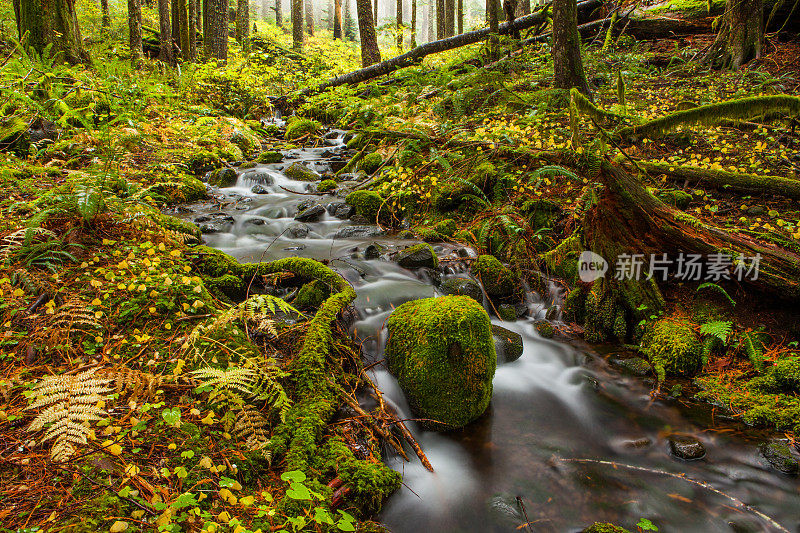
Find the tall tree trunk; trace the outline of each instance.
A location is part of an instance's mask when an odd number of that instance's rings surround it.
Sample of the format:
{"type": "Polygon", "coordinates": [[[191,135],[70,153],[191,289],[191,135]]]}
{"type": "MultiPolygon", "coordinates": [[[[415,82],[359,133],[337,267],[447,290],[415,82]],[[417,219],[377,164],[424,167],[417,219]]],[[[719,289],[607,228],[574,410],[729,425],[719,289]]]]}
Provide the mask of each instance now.
{"type": "Polygon", "coordinates": [[[343,31],[344,39],[350,41],[355,41],[357,32],[356,23],[353,18],[350,4],[350,0],[344,0],[344,12],[343,16],[344,24],[343,31]]]}
{"type": "Polygon", "coordinates": [[[436,16],[437,40],[445,39],[446,35],[446,23],[445,4],[445,0],[435,0],[436,12],[436,16]]]}
{"type": "Polygon", "coordinates": [[[188,0],[188,47],[186,51],[186,60],[193,62],[197,60],[197,48],[196,44],[197,38],[197,10],[198,4],[196,0],[188,0]]]}
{"type": "Polygon", "coordinates": [[[335,0],[328,0],[328,6],[326,12],[326,17],[325,21],[327,30],[333,32],[334,28],[335,4],[335,0]]]}
{"type": "Polygon", "coordinates": [[[313,5],[313,0],[304,0],[306,26],[308,35],[313,36],[314,34],[314,28],[313,5]]]}
{"type": "Polygon", "coordinates": [[[172,41],[172,30],[170,22],[170,0],[158,0],[159,13],[160,47],[159,59],[168,64],[174,64],[174,59],[172,41]]]}
{"type": "Polygon", "coordinates": [[[718,33],[714,43],[705,58],[706,61],[718,67],[738,69],[752,59],[761,58],[764,36],[764,5],[763,0],[727,0],[726,6],[718,33]]]}
{"type": "Polygon", "coordinates": [[[552,53],[554,61],[554,84],[555,88],[569,89],[575,86],[582,93],[591,98],[591,93],[587,83],[581,57],[581,39],[577,26],[577,9],[576,0],[554,0],[552,7],[553,13],[552,17],[553,35],[552,53]]]}
{"type": "Polygon", "coordinates": [[[109,5],[108,0],[100,0],[101,7],[101,11],[102,15],[101,20],[101,27],[104,31],[110,29],[110,16],[109,5]]]}
{"type": "Polygon", "coordinates": [[[59,53],[61,59],[71,64],[82,63],[90,63],[89,55],[82,49],[81,36],[76,13],[74,0],[13,0],[14,7],[20,40],[28,33],[26,45],[32,47],[37,53],[41,54],[47,45],[52,44],[52,53],[59,53]]]}
{"type": "Polygon", "coordinates": [[[180,46],[180,54],[182,58],[187,59],[189,58],[190,37],[188,16],[187,7],[187,1],[190,3],[194,0],[175,0],[177,7],[177,12],[178,42],[180,46]]]}
{"type": "MultiPolygon", "coordinates": [[[[201,16],[202,16],[202,6],[203,0],[190,0],[195,2],[195,10],[196,18],[195,25],[197,31],[199,31],[203,28],[201,16]]],[[[198,56],[195,54],[195,58],[198,56]]]]}
{"type": "Polygon", "coordinates": [[[250,23],[249,8],[249,0],[238,0],[237,5],[236,30],[238,40],[245,51],[249,50],[250,23]]]}
{"type": "Polygon", "coordinates": [[[487,0],[488,4],[489,22],[490,33],[489,38],[489,56],[493,59],[497,59],[499,52],[499,40],[498,36],[499,32],[500,0],[487,0]]]}
{"type": "Polygon", "coordinates": [[[372,17],[372,4],[370,0],[356,0],[356,6],[361,44],[362,67],[365,67],[381,61],[380,50],[379,52],[375,27],[372,17]]]}
{"type": "Polygon", "coordinates": [[[410,47],[414,49],[417,45],[417,0],[411,0],[411,40],[410,47]]]}
{"type": "Polygon", "coordinates": [[[373,21],[375,27],[376,25],[376,28],[378,24],[379,8],[379,0],[374,0],[374,16],[373,21]]]}
{"type": "Polygon", "coordinates": [[[283,29],[283,18],[281,0],[275,0],[275,12],[276,26],[283,29]]]}
{"type": "Polygon", "coordinates": [[[523,16],[531,13],[531,0],[519,0],[518,5],[518,16],[523,16]]]}
{"type": "Polygon", "coordinates": [[[228,47],[228,30],[229,16],[228,18],[229,5],[228,0],[206,0],[206,12],[205,14],[206,26],[205,45],[210,57],[219,60],[223,62],[227,62],[228,47]]]}
{"type": "Polygon", "coordinates": [[[459,35],[464,33],[464,0],[457,0],[457,32],[459,35]]]}
{"type": "Polygon", "coordinates": [[[455,35],[455,0],[445,0],[445,37],[451,37],[455,35]]]}
{"type": "Polygon", "coordinates": [[[304,38],[303,31],[303,0],[291,0],[292,12],[292,26],[293,48],[295,51],[302,52],[303,48],[303,42],[304,38]]]}
{"type": "Polygon", "coordinates": [[[396,0],[396,45],[401,52],[403,49],[403,4],[402,0],[396,0]]]}
{"type": "Polygon", "coordinates": [[[212,53],[212,48],[210,30],[209,8],[212,0],[202,0],[202,11],[201,9],[202,21],[203,47],[203,54],[204,58],[210,58],[212,53]]]}
{"type": "MultiPolygon", "coordinates": [[[[517,0],[503,0],[502,6],[505,13],[507,22],[510,24],[515,20],[516,16],[517,4],[517,0]]],[[[520,35],[519,32],[514,32],[513,35],[515,39],[520,39],[520,35]]],[[[576,9],[576,18],[577,16],[577,7],[576,9]]]]}
{"type": "MultiPolygon", "coordinates": [[[[342,40],[342,0],[334,0],[334,19],[333,38],[342,40]]],[[[363,33],[362,35],[362,42],[363,40],[363,33]]]]}
{"type": "Polygon", "coordinates": [[[129,47],[131,51],[131,62],[135,67],[143,55],[142,40],[142,27],[141,0],[127,0],[128,10],[129,42],[129,47]]]}

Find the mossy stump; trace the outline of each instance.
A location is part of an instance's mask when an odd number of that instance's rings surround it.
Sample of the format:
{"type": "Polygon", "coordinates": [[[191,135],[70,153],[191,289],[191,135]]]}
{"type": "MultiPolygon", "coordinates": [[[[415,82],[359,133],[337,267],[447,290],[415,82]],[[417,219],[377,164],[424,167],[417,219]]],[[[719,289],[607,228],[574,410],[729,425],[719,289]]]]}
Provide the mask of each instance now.
{"type": "Polygon", "coordinates": [[[496,367],[496,355],[490,320],[483,307],[468,296],[446,296],[412,301],[401,305],[391,315],[387,323],[389,334],[386,351],[390,371],[396,376],[409,401],[410,406],[426,427],[434,429],[453,429],[462,427],[481,416],[489,405],[492,394],[492,380],[496,367]]]}

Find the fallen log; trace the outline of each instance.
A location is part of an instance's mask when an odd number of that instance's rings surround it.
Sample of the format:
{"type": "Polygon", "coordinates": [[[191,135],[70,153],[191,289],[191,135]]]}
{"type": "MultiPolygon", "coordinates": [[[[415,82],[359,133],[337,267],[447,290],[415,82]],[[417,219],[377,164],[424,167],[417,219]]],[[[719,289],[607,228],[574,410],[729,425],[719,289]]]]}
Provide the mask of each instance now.
{"type": "MultiPolygon", "coordinates": [[[[356,84],[412,65],[428,55],[453,49],[476,43],[485,40],[491,33],[489,28],[485,28],[452,37],[430,42],[417,47],[404,54],[331,79],[318,86],[309,88],[302,92],[302,96],[306,97],[332,87],[349,84],[356,84]]],[[[537,11],[529,15],[516,19],[511,23],[506,22],[500,25],[499,34],[507,34],[522,30],[545,22],[548,3],[537,11]]],[[[602,0],[583,0],[578,3],[578,13],[586,15],[602,5],[602,0]]]]}
{"type": "Polygon", "coordinates": [[[651,18],[631,18],[626,28],[625,32],[637,39],[642,40],[650,40],[699,34],[713,33],[712,26],[713,19],[709,18],[694,20],[677,19],[668,17],[653,17],[651,18]]]}

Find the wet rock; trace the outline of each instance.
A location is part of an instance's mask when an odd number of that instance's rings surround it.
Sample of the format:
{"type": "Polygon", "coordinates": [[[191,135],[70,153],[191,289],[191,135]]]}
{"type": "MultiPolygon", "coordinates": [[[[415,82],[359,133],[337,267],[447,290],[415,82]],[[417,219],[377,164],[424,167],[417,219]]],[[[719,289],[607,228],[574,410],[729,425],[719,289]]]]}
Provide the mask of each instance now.
{"type": "Polygon", "coordinates": [[[640,376],[648,376],[651,372],[651,366],[648,361],[640,357],[623,358],[616,356],[612,356],[609,360],[609,364],[625,371],[633,375],[640,376]]]}
{"type": "Polygon", "coordinates": [[[441,273],[436,269],[431,268],[427,267],[418,268],[416,273],[419,278],[423,281],[431,284],[437,287],[441,286],[441,273]]]}
{"type": "Polygon", "coordinates": [[[294,239],[304,238],[308,236],[310,232],[310,228],[306,225],[301,223],[297,223],[290,226],[285,230],[284,235],[289,238],[294,239]]]}
{"type": "Polygon", "coordinates": [[[283,153],[276,151],[265,151],[260,154],[257,159],[257,163],[268,164],[280,163],[283,159],[283,153]]]}
{"type": "Polygon", "coordinates": [[[766,208],[762,206],[754,206],[747,209],[747,214],[753,216],[760,216],[766,214],[767,212],[766,208]]]}
{"type": "Polygon", "coordinates": [[[470,257],[470,253],[468,249],[461,247],[463,248],[459,248],[456,252],[459,258],[468,258],[470,257]]]}
{"type": "Polygon", "coordinates": [[[555,333],[555,330],[552,324],[546,320],[540,320],[535,323],[535,327],[540,336],[543,338],[549,339],[553,337],[555,333]]]}
{"type": "Polygon", "coordinates": [[[785,474],[790,475],[797,475],[800,468],[797,460],[793,455],[789,447],[785,441],[775,440],[770,442],[761,444],[759,448],[761,455],[772,467],[785,474]]]}
{"type": "Polygon", "coordinates": [[[446,295],[460,295],[469,296],[478,302],[482,304],[483,300],[483,294],[480,285],[472,279],[466,278],[450,278],[443,281],[440,288],[446,295]]]}
{"type": "Polygon", "coordinates": [[[672,455],[683,460],[696,460],[706,456],[706,451],[704,445],[695,437],[688,435],[679,435],[675,434],[668,437],[669,448],[672,455]]]}
{"type": "Polygon", "coordinates": [[[354,226],[349,226],[339,229],[333,236],[334,239],[343,239],[366,238],[382,235],[384,232],[375,226],[363,225],[356,225],[354,226]]]}
{"type": "Polygon", "coordinates": [[[349,205],[344,202],[333,202],[327,205],[327,210],[330,215],[340,219],[348,219],[354,214],[355,210],[352,206],[349,205]]]}
{"type": "Polygon", "coordinates": [[[432,247],[428,244],[419,244],[410,247],[397,253],[394,259],[401,267],[410,269],[426,267],[434,269],[438,267],[438,259],[432,247]]]}
{"type": "Polygon", "coordinates": [[[194,221],[197,225],[198,224],[210,221],[211,217],[207,215],[201,215],[196,217],[195,217],[194,221]]]}
{"type": "Polygon", "coordinates": [[[269,194],[270,191],[268,190],[264,187],[261,185],[257,184],[252,187],[251,186],[251,191],[255,194],[269,194]]]}
{"type": "Polygon", "coordinates": [[[213,171],[210,175],[208,180],[209,184],[219,187],[230,187],[236,184],[238,177],[235,171],[230,168],[224,168],[213,171]]]}
{"type": "Polygon", "coordinates": [[[372,243],[365,248],[364,255],[365,259],[369,260],[372,259],[378,259],[383,251],[383,247],[376,243],[372,243]]]}
{"type": "Polygon", "coordinates": [[[498,495],[491,498],[488,502],[489,513],[498,524],[514,528],[525,520],[514,497],[498,495]]]}
{"type": "Polygon", "coordinates": [[[473,264],[472,269],[473,273],[480,279],[488,295],[494,297],[507,297],[514,294],[516,287],[516,279],[512,271],[501,264],[499,260],[490,255],[481,255],[473,264]]]}
{"type": "Polygon", "coordinates": [[[319,221],[326,212],[325,208],[319,204],[315,204],[306,208],[297,214],[294,219],[301,222],[315,222],[319,221]]]}
{"type": "Polygon", "coordinates": [[[206,234],[218,233],[222,231],[222,225],[218,223],[208,223],[200,225],[200,229],[201,233],[206,234]]]}
{"type": "Polygon", "coordinates": [[[355,214],[350,217],[350,221],[354,224],[361,225],[369,225],[370,221],[363,216],[359,214],[355,214]]]}
{"type": "Polygon", "coordinates": [[[291,179],[302,181],[315,181],[319,180],[320,176],[319,174],[302,163],[298,162],[294,163],[284,170],[284,174],[291,179]]]}
{"type": "Polygon", "coordinates": [[[517,333],[497,325],[492,325],[492,333],[494,337],[498,360],[507,363],[519,359],[523,352],[523,343],[521,335],[517,333]]]}
{"type": "Polygon", "coordinates": [[[644,438],[637,439],[625,441],[623,444],[624,447],[639,449],[647,447],[651,445],[652,441],[648,438],[644,437],[644,438]]]}
{"type": "Polygon", "coordinates": [[[254,171],[252,172],[247,172],[242,175],[242,178],[247,181],[261,185],[274,185],[274,177],[268,173],[259,171],[254,171]]]}
{"type": "Polygon", "coordinates": [[[561,312],[561,308],[558,304],[548,307],[545,315],[545,319],[551,321],[559,320],[558,319],[561,312]]]}

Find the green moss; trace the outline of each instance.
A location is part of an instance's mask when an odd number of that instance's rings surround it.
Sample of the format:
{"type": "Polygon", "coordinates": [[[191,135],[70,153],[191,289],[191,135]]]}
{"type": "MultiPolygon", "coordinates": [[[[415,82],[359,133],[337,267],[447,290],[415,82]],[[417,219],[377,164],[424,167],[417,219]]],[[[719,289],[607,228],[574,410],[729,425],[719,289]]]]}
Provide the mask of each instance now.
{"type": "Polygon", "coordinates": [[[223,161],[233,162],[236,161],[240,161],[244,158],[244,154],[238,146],[228,141],[221,141],[219,146],[213,149],[213,152],[223,161]]]}
{"type": "Polygon", "coordinates": [[[473,264],[472,271],[480,280],[486,292],[489,296],[500,297],[506,297],[514,294],[517,284],[516,278],[511,270],[501,264],[499,260],[490,255],[480,255],[473,264]]]}
{"type": "Polygon", "coordinates": [[[536,322],[535,326],[537,331],[541,337],[549,339],[553,337],[555,333],[555,330],[553,326],[550,322],[543,320],[536,322]]]}
{"type": "Polygon", "coordinates": [[[783,359],[778,360],[773,366],[768,369],[762,377],[755,378],[750,382],[751,386],[766,392],[785,393],[800,393],[800,358],[796,357],[788,357],[783,359]]]}
{"type": "Polygon", "coordinates": [[[294,140],[309,134],[316,133],[320,128],[320,124],[313,120],[302,118],[296,118],[288,123],[286,128],[285,135],[285,140],[294,140]]]}
{"type": "Polygon", "coordinates": [[[410,247],[398,252],[395,258],[399,265],[405,268],[417,268],[426,267],[434,269],[438,267],[438,258],[433,249],[428,243],[421,243],[410,247]]]}
{"type": "Polygon", "coordinates": [[[489,405],[492,393],[492,380],[496,366],[496,356],[489,318],[482,306],[468,296],[446,296],[412,301],[401,305],[391,315],[387,323],[389,334],[386,351],[390,369],[407,395],[412,408],[421,418],[432,419],[426,425],[437,427],[461,427],[480,416],[489,405]]]}
{"type": "Polygon", "coordinates": [[[665,203],[682,210],[688,208],[692,200],[692,196],[684,191],[676,190],[660,191],[656,196],[665,203]]]}
{"type": "Polygon", "coordinates": [[[207,150],[198,150],[192,152],[187,159],[186,163],[190,170],[196,175],[202,174],[220,166],[222,163],[219,156],[207,150]]]}
{"type": "Polygon", "coordinates": [[[278,151],[265,151],[260,154],[256,160],[258,163],[267,164],[272,164],[281,162],[283,159],[283,154],[278,151]]]}
{"type": "Polygon", "coordinates": [[[261,144],[257,137],[248,131],[242,130],[237,130],[231,135],[230,142],[239,147],[244,157],[251,159],[261,150],[261,144]]]}
{"type": "Polygon", "coordinates": [[[474,235],[470,231],[466,230],[459,230],[453,235],[453,239],[460,242],[474,243],[474,235]]]}
{"type": "Polygon", "coordinates": [[[630,533],[628,530],[610,523],[601,523],[597,522],[582,531],[581,533],[630,533]]]}
{"type": "Polygon", "coordinates": [[[429,227],[421,226],[417,226],[413,228],[414,232],[418,237],[426,242],[440,242],[446,240],[434,229],[429,227]]]}
{"type": "Polygon", "coordinates": [[[164,204],[169,205],[177,203],[193,202],[207,197],[206,187],[201,181],[194,177],[182,174],[175,176],[166,176],[165,180],[151,185],[136,193],[136,197],[141,198],[150,197],[159,204],[164,204]]]}
{"type": "Polygon", "coordinates": [[[328,297],[329,293],[321,282],[314,280],[303,285],[299,291],[294,302],[295,306],[302,308],[315,308],[320,306],[324,300],[328,297]]]}
{"type": "Polygon", "coordinates": [[[337,184],[334,180],[328,179],[320,182],[317,187],[317,192],[326,192],[335,190],[337,188],[337,184]]]}
{"type": "Polygon", "coordinates": [[[653,366],[658,377],[659,383],[663,382],[667,374],[691,375],[700,369],[702,357],[702,343],[695,329],[697,325],[684,317],[675,316],[661,319],[653,323],[646,332],[641,341],[641,352],[646,355],[653,366]]]}
{"type": "Polygon", "coordinates": [[[505,321],[515,321],[517,317],[515,308],[511,305],[504,304],[497,307],[497,313],[498,317],[505,321]]]}
{"type": "Polygon", "coordinates": [[[221,168],[213,171],[209,177],[209,184],[218,187],[230,187],[236,184],[238,177],[235,170],[228,168],[221,168]]]}
{"type": "Polygon", "coordinates": [[[284,170],[284,174],[291,179],[303,181],[316,181],[320,176],[300,162],[294,163],[284,170]]]}
{"type": "Polygon", "coordinates": [[[358,169],[362,170],[370,175],[377,171],[383,164],[384,160],[381,154],[377,152],[373,152],[364,156],[358,163],[358,169]]]}
{"type": "Polygon", "coordinates": [[[435,225],[433,229],[440,234],[449,237],[453,237],[457,230],[456,222],[452,219],[445,219],[435,225]]]}
{"type": "Polygon", "coordinates": [[[240,277],[230,274],[226,274],[218,277],[204,277],[203,282],[208,291],[217,298],[227,302],[232,302],[241,300],[245,298],[247,287],[245,283],[240,277]]]}
{"type": "Polygon", "coordinates": [[[30,145],[30,136],[28,132],[28,123],[17,116],[6,118],[0,118],[0,150],[7,150],[21,157],[26,156],[30,145]]]}
{"type": "Polygon", "coordinates": [[[160,215],[158,221],[163,227],[172,231],[193,237],[199,243],[201,239],[201,232],[198,226],[188,221],[168,215],[160,215]]]}
{"type": "Polygon", "coordinates": [[[382,209],[383,199],[377,192],[364,190],[351,192],[345,199],[346,203],[354,207],[357,213],[372,222],[377,220],[378,215],[380,210],[385,210],[386,208],[382,209]]]}

